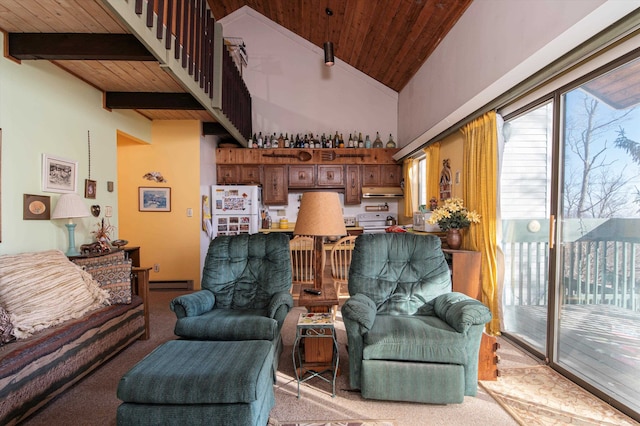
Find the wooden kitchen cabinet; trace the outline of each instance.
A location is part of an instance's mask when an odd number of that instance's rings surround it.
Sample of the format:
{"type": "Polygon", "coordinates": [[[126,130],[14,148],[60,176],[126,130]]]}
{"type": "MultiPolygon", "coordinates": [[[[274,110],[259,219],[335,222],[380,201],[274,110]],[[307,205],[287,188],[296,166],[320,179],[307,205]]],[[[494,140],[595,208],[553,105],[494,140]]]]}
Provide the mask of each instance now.
{"type": "Polygon", "coordinates": [[[288,167],[285,165],[270,165],[263,168],[263,187],[262,191],[263,203],[265,205],[288,205],[288,167]]]}
{"type": "Polygon", "coordinates": [[[381,186],[400,186],[402,178],[402,165],[380,165],[380,182],[381,186]]]}
{"type": "Polygon", "coordinates": [[[237,184],[240,182],[239,167],[238,165],[222,164],[218,164],[216,168],[217,174],[217,184],[224,185],[233,184],[237,184]]]}
{"type": "Polygon", "coordinates": [[[315,185],[315,165],[292,165],[288,167],[289,185],[290,188],[313,188],[315,185]]]}
{"type": "Polygon", "coordinates": [[[360,205],[362,197],[361,192],[361,186],[362,188],[361,179],[360,166],[356,165],[346,165],[345,189],[344,204],[347,205],[360,205]]]}
{"type": "Polygon", "coordinates": [[[380,186],[380,165],[363,165],[363,172],[362,181],[364,187],[371,186],[380,186]]]}
{"type": "Polygon", "coordinates": [[[386,164],[382,165],[363,165],[363,182],[362,186],[368,187],[369,186],[387,186],[391,187],[396,186],[400,186],[402,178],[402,166],[394,164],[386,164]]]}
{"type": "Polygon", "coordinates": [[[261,184],[261,175],[260,170],[261,170],[259,165],[243,165],[239,167],[240,181],[241,184],[261,184]]]}
{"type": "Polygon", "coordinates": [[[335,188],[339,188],[343,187],[345,182],[344,177],[344,166],[340,165],[317,165],[317,186],[320,187],[335,188]]]}

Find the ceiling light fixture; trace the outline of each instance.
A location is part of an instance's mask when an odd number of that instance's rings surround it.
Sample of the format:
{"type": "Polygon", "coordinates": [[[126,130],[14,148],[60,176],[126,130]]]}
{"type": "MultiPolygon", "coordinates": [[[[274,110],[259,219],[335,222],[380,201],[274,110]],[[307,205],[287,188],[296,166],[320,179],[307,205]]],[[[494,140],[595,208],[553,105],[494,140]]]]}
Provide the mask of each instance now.
{"type": "MultiPolygon", "coordinates": [[[[330,67],[334,65],[335,59],[334,60],[333,43],[330,41],[326,41],[324,44],[324,61],[326,66],[330,67]]],[[[333,15],[333,10],[327,7],[325,10],[326,13],[329,17],[333,15]]],[[[329,23],[327,23],[327,29],[329,29],[329,23]]],[[[327,30],[328,34],[329,31],[327,30]]]]}

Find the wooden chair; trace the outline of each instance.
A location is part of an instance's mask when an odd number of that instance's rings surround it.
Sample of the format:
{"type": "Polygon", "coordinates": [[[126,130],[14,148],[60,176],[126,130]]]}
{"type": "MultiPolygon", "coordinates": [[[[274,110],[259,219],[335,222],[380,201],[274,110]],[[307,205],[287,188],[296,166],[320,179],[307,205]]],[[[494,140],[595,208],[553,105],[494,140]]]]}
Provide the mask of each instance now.
{"type": "Polygon", "coordinates": [[[348,276],[353,250],[357,236],[347,236],[338,240],[334,245],[330,253],[331,269],[332,276],[338,297],[339,297],[342,284],[348,284],[348,276]]]}
{"type": "Polygon", "coordinates": [[[300,284],[314,284],[314,241],[313,237],[303,236],[295,236],[290,242],[292,274],[292,293],[296,295],[300,288],[300,284]]]}

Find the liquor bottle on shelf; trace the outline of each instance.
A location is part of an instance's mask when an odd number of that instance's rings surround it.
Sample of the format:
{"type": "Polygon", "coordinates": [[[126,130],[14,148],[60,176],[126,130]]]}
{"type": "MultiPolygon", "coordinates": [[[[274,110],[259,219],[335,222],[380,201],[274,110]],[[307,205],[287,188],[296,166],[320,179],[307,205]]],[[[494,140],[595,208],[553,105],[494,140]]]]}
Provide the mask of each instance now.
{"type": "Polygon", "coordinates": [[[285,135],[284,142],[284,148],[290,148],[290,140],[288,136],[288,131],[285,135]]]}
{"type": "Polygon", "coordinates": [[[278,142],[278,147],[282,148],[285,147],[284,144],[284,137],[281,132],[277,140],[278,142]]]}
{"type": "Polygon", "coordinates": [[[261,132],[260,131],[258,136],[257,143],[257,148],[263,148],[263,146],[264,142],[263,137],[261,132]]]}
{"type": "Polygon", "coordinates": [[[384,145],[383,144],[381,138],[380,140],[379,132],[376,133],[376,138],[373,143],[373,148],[383,148],[384,145]]]}
{"type": "Polygon", "coordinates": [[[348,143],[347,147],[350,148],[354,148],[354,141],[351,133],[349,136],[348,143]]]}
{"type": "Polygon", "coordinates": [[[366,138],[364,143],[364,147],[368,149],[372,147],[372,143],[369,137],[369,135],[366,135],[366,138]]]}
{"type": "Polygon", "coordinates": [[[360,131],[358,139],[358,147],[360,148],[364,148],[365,146],[365,144],[362,138],[362,134],[360,131]]]}
{"type": "Polygon", "coordinates": [[[322,148],[321,141],[318,134],[317,133],[314,140],[314,144],[315,148],[322,148]]]}
{"type": "Polygon", "coordinates": [[[396,144],[393,138],[391,133],[389,136],[389,139],[386,145],[387,148],[396,148],[396,144]]]}
{"type": "Polygon", "coordinates": [[[342,133],[341,132],[338,141],[338,148],[344,148],[345,146],[342,133]]]}

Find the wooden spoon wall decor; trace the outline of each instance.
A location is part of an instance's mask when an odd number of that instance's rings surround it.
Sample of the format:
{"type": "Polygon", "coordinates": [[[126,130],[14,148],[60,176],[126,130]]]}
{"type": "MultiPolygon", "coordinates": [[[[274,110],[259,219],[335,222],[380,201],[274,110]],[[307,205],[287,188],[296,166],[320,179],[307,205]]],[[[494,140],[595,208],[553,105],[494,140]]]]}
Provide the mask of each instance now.
{"type": "Polygon", "coordinates": [[[312,156],[312,154],[307,151],[300,151],[299,153],[295,154],[278,154],[274,153],[268,154],[263,154],[263,156],[268,157],[277,157],[292,158],[296,158],[301,161],[305,162],[311,160],[312,156]]]}

